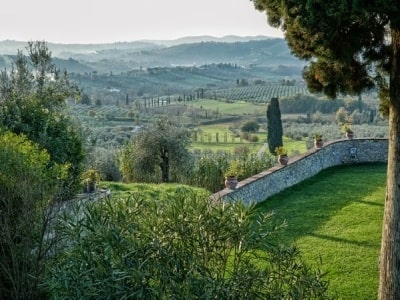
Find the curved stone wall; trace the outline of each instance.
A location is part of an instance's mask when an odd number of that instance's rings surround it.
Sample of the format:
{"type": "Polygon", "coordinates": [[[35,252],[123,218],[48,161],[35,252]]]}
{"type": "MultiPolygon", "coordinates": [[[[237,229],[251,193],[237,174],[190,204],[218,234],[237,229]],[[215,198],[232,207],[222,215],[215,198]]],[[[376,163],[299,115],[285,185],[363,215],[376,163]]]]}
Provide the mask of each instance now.
{"type": "Polygon", "coordinates": [[[290,158],[287,166],[276,166],[272,168],[239,182],[236,190],[224,189],[212,195],[213,199],[220,199],[228,201],[242,199],[245,203],[256,202],[260,202],[277,193],[306,179],[315,175],[324,169],[335,166],[346,164],[350,164],[372,162],[387,162],[388,143],[388,139],[354,139],[350,140],[339,140],[325,143],[323,147],[318,149],[312,149],[303,155],[290,158]]]}

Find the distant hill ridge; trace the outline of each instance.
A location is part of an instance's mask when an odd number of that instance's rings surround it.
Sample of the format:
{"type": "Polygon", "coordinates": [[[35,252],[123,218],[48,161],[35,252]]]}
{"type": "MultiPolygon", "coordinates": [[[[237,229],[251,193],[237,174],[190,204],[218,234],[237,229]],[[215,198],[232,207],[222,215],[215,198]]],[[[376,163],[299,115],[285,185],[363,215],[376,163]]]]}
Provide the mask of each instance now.
{"type": "MultiPolygon", "coordinates": [[[[258,65],[267,66],[281,65],[302,67],[304,63],[292,55],[284,39],[280,38],[271,38],[264,36],[247,37],[229,36],[220,38],[209,36],[198,36],[196,37],[187,37],[174,40],[144,40],[129,42],[120,42],[101,44],[62,44],[48,43],[48,47],[52,52],[56,64],[70,72],[78,73],[96,71],[103,73],[111,72],[118,73],[141,68],[167,67],[196,65],[197,66],[216,63],[229,63],[240,66],[258,65]]],[[[0,41],[0,68],[8,67],[11,61],[9,55],[15,55],[18,49],[24,49],[28,42],[8,41],[0,41]]]]}
{"type": "MultiPolygon", "coordinates": [[[[72,43],[68,44],[47,42],[49,47],[55,56],[61,51],[73,51],[71,52],[86,50],[95,50],[118,49],[133,49],[146,47],[163,46],[174,46],[182,44],[206,42],[210,41],[230,43],[235,42],[245,42],[255,40],[271,39],[270,37],[264,36],[238,36],[232,35],[221,37],[216,37],[204,35],[205,36],[194,36],[186,37],[170,40],[141,40],[125,42],[103,43],[72,43]]],[[[0,41],[0,55],[15,55],[18,49],[24,49],[27,45],[28,41],[2,40],[4,41],[0,41]]]]}

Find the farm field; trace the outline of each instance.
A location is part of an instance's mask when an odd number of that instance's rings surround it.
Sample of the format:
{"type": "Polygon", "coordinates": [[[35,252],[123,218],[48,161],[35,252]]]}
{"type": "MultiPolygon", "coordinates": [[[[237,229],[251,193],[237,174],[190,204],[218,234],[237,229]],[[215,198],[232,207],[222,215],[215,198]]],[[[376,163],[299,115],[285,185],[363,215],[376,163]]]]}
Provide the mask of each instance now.
{"type": "MultiPolygon", "coordinates": [[[[272,97],[279,97],[277,98],[289,97],[297,94],[301,94],[305,95],[310,94],[305,86],[294,86],[274,84],[268,85],[260,85],[248,86],[217,90],[213,92],[215,96],[221,99],[244,100],[259,103],[265,103],[269,102],[272,97]]],[[[211,97],[211,93],[207,96],[211,97]]]]}
{"type": "MultiPolygon", "coordinates": [[[[248,148],[253,153],[257,153],[260,151],[265,151],[269,152],[267,144],[267,132],[261,131],[251,134],[258,136],[259,141],[254,143],[250,142],[239,137],[234,137],[233,133],[229,130],[230,122],[225,124],[205,125],[197,127],[201,130],[202,138],[202,142],[200,141],[200,137],[197,137],[197,141],[192,143],[190,148],[193,150],[203,150],[222,151],[233,152],[237,147],[244,146],[248,148]],[[215,140],[218,134],[218,142],[215,140]],[[226,142],[224,139],[226,133],[226,142]]],[[[283,137],[283,142],[288,151],[289,157],[307,152],[307,144],[306,139],[300,140],[295,140],[287,137],[283,137]]]]}
{"type": "Polygon", "coordinates": [[[223,115],[239,115],[266,116],[267,103],[260,103],[248,102],[242,100],[240,101],[235,101],[231,102],[221,101],[209,99],[199,99],[191,101],[191,102],[188,104],[196,108],[201,108],[213,111],[217,111],[223,115]]]}

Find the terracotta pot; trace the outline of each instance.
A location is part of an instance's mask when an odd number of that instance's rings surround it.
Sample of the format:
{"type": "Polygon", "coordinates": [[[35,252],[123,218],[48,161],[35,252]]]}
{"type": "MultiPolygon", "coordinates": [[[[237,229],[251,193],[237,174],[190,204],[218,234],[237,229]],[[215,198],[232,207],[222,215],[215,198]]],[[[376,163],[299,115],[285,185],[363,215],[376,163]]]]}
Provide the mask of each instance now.
{"type": "Polygon", "coordinates": [[[238,183],[238,181],[236,176],[228,176],[226,177],[225,178],[225,186],[230,189],[236,189],[236,187],[238,183]]]}
{"type": "Polygon", "coordinates": [[[280,155],[279,154],[278,159],[279,164],[285,166],[283,165],[287,165],[289,159],[287,155],[280,155]]]}
{"type": "Polygon", "coordinates": [[[315,148],[321,148],[322,147],[324,143],[323,144],[323,140],[314,140],[314,144],[315,148]]]}
{"type": "Polygon", "coordinates": [[[349,139],[353,139],[354,137],[354,132],[346,132],[346,137],[349,139]]]}

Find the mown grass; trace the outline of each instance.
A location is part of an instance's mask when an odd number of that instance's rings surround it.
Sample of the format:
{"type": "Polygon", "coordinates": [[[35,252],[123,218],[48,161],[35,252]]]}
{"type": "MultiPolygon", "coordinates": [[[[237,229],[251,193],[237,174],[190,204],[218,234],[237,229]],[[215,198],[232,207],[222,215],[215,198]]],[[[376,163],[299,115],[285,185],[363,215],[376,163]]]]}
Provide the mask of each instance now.
{"type": "Polygon", "coordinates": [[[198,108],[204,108],[208,110],[214,111],[218,111],[219,114],[226,115],[244,115],[248,114],[253,116],[257,116],[261,115],[265,116],[266,114],[267,105],[264,103],[256,104],[256,103],[241,101],[235,101],[230,103],[216,100],[208,99],[200,99],[189,102],[191,106],[198,108]]]}
{"type": "Polygon", "coordinates": [[[179,189],[188,189],[196,191],[198,193],[203,193],[206,197],[209,193],[206,189],[188,186],[180,184],[166,183],[158,184],[136,183],[127,183],[106,181],[102,181],[100,186],[109,188],[112,192],[112,197],[118,198],[122,198],[132,196],[136,194],[140,194],[144,198],[148,197],[157,198],[163,195],[167,194],[171,192],[175,192],[179,189]]]}
{"type": "Polygon", "coordinates": [[[278,222],[286,221],[287,226],[279,230],[274,242],[288,244],[295,243],[300,249],[305,260],[316,267],[322,261],[321,269],[327,272],[327,278],[330,282],[330,292],[338,295],[340,299],[376,299],[379,278],[378,265],[378,259],[380,248],[384,200],[386,180],[386,165],[378,164],[365,164],[367,165],[345,166],[325,170],[316,176],[278,194],[259,204],[258,208],[262,211],[275,211],[274,219],[278,222]]]}

